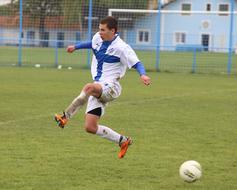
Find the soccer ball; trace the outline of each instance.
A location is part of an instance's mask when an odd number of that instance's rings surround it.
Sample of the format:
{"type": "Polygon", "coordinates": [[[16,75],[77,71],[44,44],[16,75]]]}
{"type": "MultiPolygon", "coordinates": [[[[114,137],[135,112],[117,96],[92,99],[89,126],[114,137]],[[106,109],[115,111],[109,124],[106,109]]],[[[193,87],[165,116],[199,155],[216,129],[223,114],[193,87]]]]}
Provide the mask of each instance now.
{"type": "Polygon", "coordinates": [[[190,161],[186,161],[180,166],[179,171],[180,177],[186,182],[190,182],[188,183],[194,182],[199,179],[200,179],[202,175],[202,171],[201,166],[198,162],[193,160],[188,160],[190,161]]]}
{"type": "Polygon", "coordinates": [[[35,64],[36,69],[37,68],[40,68],[42,66],[39,64],[35,64]]]}

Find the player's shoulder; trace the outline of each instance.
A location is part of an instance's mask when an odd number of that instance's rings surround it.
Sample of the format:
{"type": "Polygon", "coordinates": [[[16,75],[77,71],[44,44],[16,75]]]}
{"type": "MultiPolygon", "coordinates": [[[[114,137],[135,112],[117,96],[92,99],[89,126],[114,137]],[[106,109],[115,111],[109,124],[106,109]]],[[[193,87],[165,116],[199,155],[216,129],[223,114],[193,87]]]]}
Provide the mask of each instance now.
{"type": "Polygon", "coordinates": [[[97,38],[100,37],[99,32],[96,32],[93,37],[93,38],[97,38]]]}
{"type": "Polygon", "coordinates": [[[124,40],[119,37],[121,36],[117,36],[116,40],[116,44],[117,48],[118,48],[122,51],[126,51],[127,48],[131,48],[130,47],[124,40]]]}
{"type": "Polygon", "coordinates": [[[100,41],[101,39],[101,38],[99,34],[99,32],[98,32],[96,33],[95,33],[92,39],[92,41],[100,41]]]}
{"type": "Polygon", "coordinates": [[[128,44],[122,39],[121,39],[119,35],[117,35],[116,40],[116,42],[122,46],[122,45],[125,46],[128,44]]]}

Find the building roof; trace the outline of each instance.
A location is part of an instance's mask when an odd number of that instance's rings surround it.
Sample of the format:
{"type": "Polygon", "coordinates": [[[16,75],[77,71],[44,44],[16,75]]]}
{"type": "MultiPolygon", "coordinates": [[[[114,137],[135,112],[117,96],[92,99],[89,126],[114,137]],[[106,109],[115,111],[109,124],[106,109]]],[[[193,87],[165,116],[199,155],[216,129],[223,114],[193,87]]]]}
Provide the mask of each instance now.
{"type": "MultiPolygon", "coordinates": [[[[77,29],[80,27],[80,23],[79,22],[71,23],[72,24],[65,23],[64,18],[63,16],[46,16],[44,22],[44,27],[48,29],[55,29],[64,28],[77,29]]],[[[11,28],[19,27],[19,17],[18,15],[16,16],[0,16],[0,27],[4,27],[11,28]]],[[[23,19],[23,27],[39,27],[40,25],[40,19],[38,18],[34,19],[29,16],[24,16],[23,19]]]]}
{"type": "Polygon", "coordinates": [[[162,6],[162,8],[170,4],[171,3],[175,2],[177,0],[163,0],[162,2],[161,0],[162,6]]]}

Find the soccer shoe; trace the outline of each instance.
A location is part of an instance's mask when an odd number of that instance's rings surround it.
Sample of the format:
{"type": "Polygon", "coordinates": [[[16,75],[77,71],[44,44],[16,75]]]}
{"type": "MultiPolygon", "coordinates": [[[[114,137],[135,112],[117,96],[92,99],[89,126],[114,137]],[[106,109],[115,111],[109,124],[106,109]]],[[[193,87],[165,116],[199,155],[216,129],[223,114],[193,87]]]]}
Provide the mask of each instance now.
{"type": "Polygon", "coordinates": [[[127,138],[125,142],[124,142],[119,145],[120,147],[120,151],[118,155],[118,156],[120,159],[124,157],[126,153],[128,148],[132,143],[132,139],[129,137],[125,137],[127,138]]]}
{"type": "Polygon", "coordinates": [[[63,115],[55,114],[55,118],[54,116],[56,123],[57,121],[57,125],[62,128],[64,128],[68,120],[66,117],[65,112],[63,112],[63,115]]]}

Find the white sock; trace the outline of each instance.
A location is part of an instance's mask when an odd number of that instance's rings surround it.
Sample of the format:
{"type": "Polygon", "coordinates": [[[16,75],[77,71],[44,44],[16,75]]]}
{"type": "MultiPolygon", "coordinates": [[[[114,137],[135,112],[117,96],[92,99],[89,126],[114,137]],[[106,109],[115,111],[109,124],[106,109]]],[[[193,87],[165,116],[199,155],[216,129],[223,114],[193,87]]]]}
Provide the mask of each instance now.
{"type": "Polygon", "coordinates": [[[68,107],[65,111],[66,116],[68,119],[75,115],[80,108],[87,102],[89,96],[83,91],[82,91],[79,96],[76,97],[68,107]]]}
{"type": "Polygon", "coordinates": [[[109,140],[118,144],[122,142],[119,142],[124,140],[124,137],[118,133],[107,127],[102,125],[98,125],[98,128],[96,134],[101,137],[109,140]]]}

